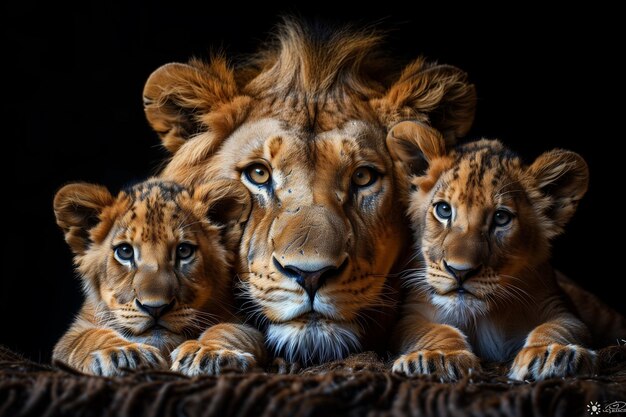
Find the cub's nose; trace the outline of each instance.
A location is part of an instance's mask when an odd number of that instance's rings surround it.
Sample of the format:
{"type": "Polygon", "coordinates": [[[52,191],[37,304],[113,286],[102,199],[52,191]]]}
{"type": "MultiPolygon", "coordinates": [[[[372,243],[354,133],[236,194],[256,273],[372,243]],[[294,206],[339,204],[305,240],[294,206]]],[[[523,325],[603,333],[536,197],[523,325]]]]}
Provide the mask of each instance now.
{"type": "Polygon", "coordinates": [[[482,265],[475,265],[455,263],[449,263],[444,260],[444,265],[446,269],[456,280],[459,285],[463,284],[467,280],[473,276],[477,275],[480,271],[482,269],[482,265]]]}
{"type": "Polygon", "coordinates": [[[136,306],[142,311],[148,314],[156,319],[164,315],[174,307],[175,299],[168,303],[152,302],[147,302],[141,303],[137,298],[135,301],[136,306]]]}

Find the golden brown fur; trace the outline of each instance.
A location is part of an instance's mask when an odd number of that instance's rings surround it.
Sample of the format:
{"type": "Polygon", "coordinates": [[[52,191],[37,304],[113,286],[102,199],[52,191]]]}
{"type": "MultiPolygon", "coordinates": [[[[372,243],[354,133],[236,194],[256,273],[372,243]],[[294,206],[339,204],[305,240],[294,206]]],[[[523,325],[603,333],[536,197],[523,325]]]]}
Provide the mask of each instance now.
{"type": "Polygon", "coordinates": [[[398,346],[402,354],[394,363],[393,370],[406,375],[431,373],[450,380],[479,367],[479,359],[503,361],[514,359],[510,373],[512,379],[537,379],[592,373],[595,354],[582,346],[590,342],[588,329],[572,312],[548,262],[550,241],[561,232],[587,189],[588,171],[584,160],[573,152],[554,150],[539,156],[529,167],[498,141],[481,140],[464,145],[447,152],[443,138],[434,130],[417,123],[405,122],[401,136],[408,141],[406,149],[413,147],[413,154],[423,155],[428,165],[427,171],[413,180],[415,190],[411,193],[409,213],[423,265],[408,280],[412,291],[398,328],[398,346]]]}
{"type": "Polygon", "coordinates": [[[55,195],[54,206],[57,219],[75,256],[75,263],[81,278],[86,299],[82,308],[71,327],[56,345],[52,357],[84,372],[105,375],[118,374],[122,369],[141,366],[167,367],[167,355],[184,341],[201,336],[198,340],[187,341],[172,353],[172,369],[190,374],[219,372],[221,366],[228,365],[244,370],[252,366],[263,357],[262,340],[258,331],[239,324],[216,324],[236,319],[231,310],[231,269],[233,254],[241,235],[240,225],[248,215],[250,204],[247,190],[236,182],[221,180],[201,185],[190,191],[175,183],[152,179],[125,190],[114,198],[104,187],[83,183],[70,184],[64,187],[55,195]]]}
{"type": "Polygon", "coordinates": [[[162,176],[189,185],[216,178],[240,180],[253,194],[252,213],[243,233],[238,266],[246,312],[265,329],[267,341],[275,352],[303,362],[317,362],[338,358],[367,344],[362,326],[370,326],[367,333],[376,339],[375,333],[387,327],[381,314],[392,305],[387,277],[408,244],[401,196],[408,183],[405,175],[399,175],[384,141],[389,128],[402,119],[414,119],[437,126],[450,141],[466,132],[473,120],[475,93],[465,74],[453,67],[428,63],[421,57],[398,72],[381,55],[380,36],[370,31],[326,31],[288,20],[279,30],[275,42],[239,69],[230,68],[223,57],[215,57],[207,64],[194,59],[189,64],[168,64],[155,71],[146,82],[144,97],[146,116],[173,155],[162,176]],[[261,186],[250,180],[250,174],[269,179],[261,186]]]}

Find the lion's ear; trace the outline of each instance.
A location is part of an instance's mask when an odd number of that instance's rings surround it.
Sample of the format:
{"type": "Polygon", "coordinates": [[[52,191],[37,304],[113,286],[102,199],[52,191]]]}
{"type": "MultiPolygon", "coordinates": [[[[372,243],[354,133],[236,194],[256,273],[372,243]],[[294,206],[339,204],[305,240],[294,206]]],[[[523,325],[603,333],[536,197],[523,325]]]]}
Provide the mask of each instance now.
{"type": "Polygon", "coordinates": [[[574,152],[558,149],[541,154],[528,169],[531,178],[541,193],[542,210],[552,223],[544,228],[550,238],[560,234],[566,224],[574,214],[579,202],[588,189],[589,175],[587,164],[581,156],[574,152]]]}
{"type": "Polygon", "coordinates": [[[469,82],[466,73],[453,66],[430,64],[421,58],[416,60],[405,68],[399,78],[388,90],[383,98],[375,100],[373,106],[378,111],[384,125],[388,128],[402,119],[414,119],[427,122],[442,133],[448,145],[455,143],[457,138],[466,134],[470,128],[474,118],[476,102],[476,94],[474,85],[469,82]]]}
{"type": "Polygon", "coordinates": [[[415,175],[420,175],[427,169],[429,161],[437,157],[444,156],[446,152],[445,141],[439,132],[423,123],[411,121],[403,121],[392,127],[387,135],[386,144],[393,160],[401,163],[405,165],[409,173],[415,175]]]}
{"type": "Polygon", "coordinates": [[[249,216],[251,209],[251,200],[249,192],[245,186],[238,181],[226,179],[219,179],[197,186],[193,193],[194,199],[201,202],[206,211],[206,215],[212,223],[220,225],[224,227],[224,240],[229,250],[236,250],[239,244],[243,227],[249,216]]]}
{"type": "Polygon", "coordinates": [[[209,129],[203,117],[219,106],[232,100],[238,94],[233,72],[228,66],[225,60],[217,57],[208,64],[193,59],[189,64],[173,63],[163,65],[151,74],[146,82],[143,92],[143,98],[145,114],[152,127],[159,135],[165,148],[174,153],[191,137],[209,129]]]}
{"type": "Polygon", "coordinates": [[[65,234],[66,241],[75,254],[82,254],[87,248],[90,242],[89,237],[89,230],[98,224],[99,220],[99,216],[104,208],[109,206],[114,203],[114,198],[105,187],[97,185],[85,183],[73,183],[65,186],[58,191],[55,196],[53,205],[57,223],[65,234]]]}

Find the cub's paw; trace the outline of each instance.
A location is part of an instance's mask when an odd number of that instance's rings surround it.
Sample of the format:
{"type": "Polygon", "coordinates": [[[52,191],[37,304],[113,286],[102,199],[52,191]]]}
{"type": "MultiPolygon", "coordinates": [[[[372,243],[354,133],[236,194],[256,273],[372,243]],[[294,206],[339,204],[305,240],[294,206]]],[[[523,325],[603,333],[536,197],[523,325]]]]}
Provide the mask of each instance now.
{"type": "Polygon", "coordinates": [[[425,375],[432,375],[444,381],[454,381],[469,373],[470,369],[476,371],[480,370],[480,360],[471,352],[466,350],[448,351],[436,350],[432,351],[428,350],[409,352],[401,356],[394,362],[392,369],[394,373],[410,376],[425,375]]]}
{"type": "Polygon", "coordinates": [[[168,363],[163,357],[158,349],[149,345],[137,343],[130,343],[128,344],[111,347],[94,351],[87,357],[80,368],[83,372],[103,376],[114,376],[123,374],[125,369],[135,369],[140,367],[157,368],[162,368],[167,369],[168,363]]]}
{"type": "Polygon", "coordinates": [[[218,375],[227,371],[246,372],[256,366],[256,358],[251,354],[243,351],[215,348],[215,346],[208,346],[194,340],[190,340],[183,343],[171,353],[171,359],[172,363],[171,370],[183,373],[190,376],[201,375],[218,375]]]}
{"type": "Polygon", "coordinates": [[[539,380],[556,377],[562,377],[592,374],[594,370],[596,355],[594,351],[575,345],[568,345],[553,344],[546,346],[525,347],[517,354],[509,374],[509,378],[517,380],[539,380]]]}

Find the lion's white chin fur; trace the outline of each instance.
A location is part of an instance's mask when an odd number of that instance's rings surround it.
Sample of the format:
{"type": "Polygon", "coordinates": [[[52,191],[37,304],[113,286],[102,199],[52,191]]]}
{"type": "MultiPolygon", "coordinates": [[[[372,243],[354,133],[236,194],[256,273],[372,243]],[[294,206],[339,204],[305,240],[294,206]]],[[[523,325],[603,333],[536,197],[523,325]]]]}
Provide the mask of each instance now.
{"type": "Polygon", "coordinates": [[[299,362],[304,365],[327,362],[344,358],[351,352],[361,350],[359,328],[353,323],[341,323],[318,319],[305,322],[296,322],[274,323],[268,326],[266,337],[267,344],[277,356],[281,357],[290,362],[299,362]]]}

